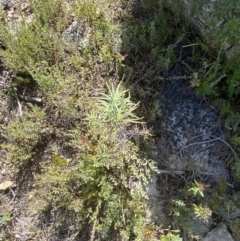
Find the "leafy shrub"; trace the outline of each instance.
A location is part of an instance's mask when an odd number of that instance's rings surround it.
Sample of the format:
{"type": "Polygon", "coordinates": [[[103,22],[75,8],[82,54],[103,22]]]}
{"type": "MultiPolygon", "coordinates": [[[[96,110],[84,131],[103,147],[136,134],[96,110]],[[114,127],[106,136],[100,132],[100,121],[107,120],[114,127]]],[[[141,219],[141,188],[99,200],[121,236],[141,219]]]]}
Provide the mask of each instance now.
{"type": "Polygon", "coordinates": [[[91,224],[91,241],[95,236],[105,241],[112,231],[121,236],[123,240],[128,240],[132,235],[136,236],[136,240],[145,240],[143,233],[145,223],[144,216],[147,209],[145,187],[149,176],[154,165],[148,160],[142,158],[138,148],[130,139],[136,135],[148,134],[138,129],[132,131],[128,128],[134,123],[139,122],[139,119],[132,113],[137,106],[130,101],[130,97],[125,97],[126,91],[121,91],[119,85],[116,89],[112,87],[108,88],[109,94],[100,96],[94,99],[91,110],[85,119],[87,130],[84,137],[79,136],[79,143],[81,151],[73,158],[64,164],[53,164],[45,168],[45,173],[39,177],[39,193],[44,201],[41,205],[44,210],[49,204],[62,210],[66,209],[75,212],[77,216],[78,229],[82,230],[88,222],[91,224]]]}
{"type": "Polygon", "coordinates": [[[180,21],[181,20],[176,18],[176,23],[170,22],[171,21],[168,16],[169,13],[165,10],[163,4],[159,3],[156,11],[153,15],[152,19],[148,19],[142,20],[132,16],[127,19],[128,26],[126,30],[123,34],[123,51],[129,54],[128,60],[131,61],[136,62],[138,58],[149,62],[157,65],[160,70],[166,70],[170,67],[174,60],[173,49],[176,43],[175,35],[173,35],[173,32],[176,31],[181,35],[183,35],[184,31],[182,28],[175,28],[180,21]],[[169,42],[174,44],[167,46],[169,42]],[[148,57],[150,59],[145,59],[144,57],[148,57]]]}
{"type": "Polygon", "coordinates": [[[54,2],[44,1],[34,1],[30,1],[33,12],[33,20],[29,23],[23,18],[16,33],[11,33],[8,27],[4,25],[1,25],[1,32],[5,33],[5,37],[3,37],[3,44],[7,49],[1,52],[1,54],[4,58],[5,66],[17,72],[28,72],[28,68],[33,64],[45,61],[51,66],[55,63],[62,61],[65,55],[64,51],[68,47],[60,37],[61,33],[67,22],[66,15],[66,8],[62,1],[58,0],[54,0],[54,2]]]}
{"type": "Polygon", "coordinates": [[[45,114],[39,107],[31,106],[30,110],[26,110],[24,113],[24,117],[21,119],[12,120],[7,126],[1,124],[1,128],[2,136],[5,141],[1,144],[1,148],[3,149],[6,154],[7,161],[15,163],[16,162],[30,160],[34,153],[34,149],[41,140],[41,134],[45,124],[45,114]]]}
{"type": "Polygon", "coordinates": [[[205,196],[209,193],[209,186],[201,182],[195,180],[193,184],[189,182],[187,186],[180,190],[180,198],[176,199],[172,199],[169,206],[170,212],[173,218],[173,222],[174,228],[183,230],[190,241],[191,240],[199,240],[203,234],[198,231],[202,229],[199,227],[203,223],[207,223],[211,221],[212,211],[209,205],[209,196],[205,196]]]}
{"type": "Polygon", "coordinates": [[[35,20],[37,22],[43,27],[47,27],[54,30],[55,33],[59,33],[64,30],[64,28],[68,22],[68,11],[69,7],[67,5],[66,1],[60,0],[54,0],[50,2],[46,0],[36,1],[38,0],[30,0],[30,2],[31,8],[34,14],[35,20]]]}
{"type": "Polygon", "coordinates": [[[32,65],[40,62],[45,61],[51,66],[55,63],[63,60],[64,52],[63,44],[59,37],[49,29],[40,25],[37,22],[36,24],[32,23],[31,26],[27,24],[20,29],[15,35],[8,39],[6,44],[7,50],[1,52],[5,59],[5,65],[9,68],[17,72],[28,72],[28,70],[32,65]]]}

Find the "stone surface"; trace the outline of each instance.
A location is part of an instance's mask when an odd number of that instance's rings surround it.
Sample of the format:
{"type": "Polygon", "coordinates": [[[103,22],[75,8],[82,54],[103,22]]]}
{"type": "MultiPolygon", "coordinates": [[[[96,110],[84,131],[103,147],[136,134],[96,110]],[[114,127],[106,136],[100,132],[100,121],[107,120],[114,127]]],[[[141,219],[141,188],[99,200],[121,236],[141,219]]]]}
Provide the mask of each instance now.
{"type": "MultiPolygon", "coordinates": [[[[188,69],[180,63],[176,63],[174,67],[169,72],[168,77],[165,81],[160,97],[161,108],[161,115],[152,123],[157,154],[156,158],[157,164],[161,174],[153,178],[156,184],[156,188],[150,188],[150,200],[153,205],[150,209],[150,217],[152,221],[157,223],[162,218],[160,213],[165,213],[166,218],[168,214],[162,203],[164,198],[160,197],[158,190],[166,195],[182,197],[180,191],[187,181],[197,180],[209,185],[213,185],[220,182],[223,179],[230,183],[230,174],[227,167],[227,161],[231,151],[225,139],[226,132],[222,126],[218,122],[219,117],[217,110],[212,107],[211,103],[196,94],[194,89],[187,78],[188,74],[188,69]]],[[[213,222],[211,218],[207,222],[202,219],[197,219],[190,220],[189,224],[195,235],[197,235],[201,238],[205,236],[209,231],[213,222]]],[[[186,58],[191,58],[191,51],[182,53],[184,55],[190,55],[186,58]]]]}
{"type": "Polygon", "coordinates": [[[14,182],[12,181],[6,181],[2,183],[0,183],[0,192],[2,190],[3,191],[9,188],[14,186],[14,182]]]}
{"type": "Polygon", "coordinates": [[[79,49],[83,48],[87,45],[89,41],[89,37],[87,32],[88,32],[84,25],[79,22],[75,20],[76,21],[73,21],[69,27],[64,31],[63,35],[68,38],[72,40],[77,46],[79,49]]]}
{"type": "MultiPolygon", "coordinates": [[[[217,0],[211,0],[203,1],[202,5],[198,4],[194,5],[194,1],[190,0],[183,0],[182,3],[181,13],[183,17],[188,21],[186,22],[193,24],[199,30],[199,34],[203,36],[209,31],[213,31],[215,30],[223,24],[223,19],[220,19],[216,17],[211,19],[211,21],[206,20],[208,16],[211,12],[214,6],[214,2],[217,0]],[[200,5],[200,7],[198,7],[198,11],[197,12],[194,8],[198,5],[200,5]]],[[[175,9],[176,5],[174,0],[164,0],[165,5],[169,8],[175,11],[179,11],[179,9],[175,9]]]]}
{"type": "MultiPolygon", "coordinates": [[[[215,14],[213,12],[214,6],[217,1],[215,0],[206,0],[201,2],[201,5],[197,3],[192,0],[182,0],[181,14],[189,25],[194,26],[198,34],[203,37],[208,43],[210,47],[213,47],[210,39],[214,38],[219,35],[220,28],[227,24],[224,16],[215,14]],[[211,36],[209,40],[206,40],[207,35],[211,36]],[[196,11],[196,6],[199,6],[196,11]]],[[[238,55],[239,50],[240,46],[237,46],[235,50],[233,50],[229,47],[232,45],[225,40],[223,40],[222,46],[226,53],[227,58],[232,59],[238,55]]],[[[165,5],[174,12],[179,12],[179,6],[176,10],[176,4],[174,0],[164,0],[165,5]]]]}
{"type": "Polygon", "coordinates": [[[162,198],[161,200],[160,192],[158,189],[157,177],[156,174],[153,174],[151,181],[149,182],[147,192],[149,200],[149,208],[147,214],[147,221],[150,223],[154,222],[156,224],[160,225],[164,227],[168,227],[171,223],[169,218],[167,215],[166,211],[166,207],[164,206],[164,202],[162,198]]]}
{"type": "Polygon", "coordinates": [[[7,8],[9,6],[10,2],[9,0],[0,0],[0,4],[3,8],[7,8]]]}
{"type": "Polygon", "coordinates": [[[208,220],[204,220],[200,218],[195,218],[191,220],[190,224],[194,234],[201,238],[205,236],[209,231],[211,228],[212,222],[211,218],[208,220]]]}
{"type": "Polygon", "coordinates": [[[161,106],[162,115],[154,124],[155,139],[158,152],[157,160],[161,169],[166,169],[191,173],[194,178],[200,178],[201,180],[210,184],[218,183],[222,179],[229,180],[229,174],[226,165],[227,155],[229,155],[229,150],[224,140],[224,132],[218,122],[218,116],[215,110],[211,109],[209,105],[203,101],[203,99],[197,97],[194,91],[185,80],[181,79],[179,80],[173,80],[166,83],[162,93],[161,106]]]}
{"type": "Polygon", "coordinates": [[[231,235],[228,231],[227,227],[225,223],[219,223],[217,227],[210,232],[204,237],[202,241],[234,241],[234,240],[231,235]]]}

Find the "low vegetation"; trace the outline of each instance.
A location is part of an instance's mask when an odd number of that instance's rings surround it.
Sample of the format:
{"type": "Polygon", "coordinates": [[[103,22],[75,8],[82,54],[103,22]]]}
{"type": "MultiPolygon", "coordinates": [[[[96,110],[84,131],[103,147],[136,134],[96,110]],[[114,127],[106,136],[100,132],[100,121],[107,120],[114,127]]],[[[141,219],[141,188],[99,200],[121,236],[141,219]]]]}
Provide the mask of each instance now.
{"type": "MultiPolygon", "coordinates": [[[[232,6],[221,1],[214,6],[212,15],[205,16],[207,22],[224,11],[226,24],[213,34],[207,34],[205,39],[192,32],[191,25],[181,14],[182,1],[176,1],[173,13],[160,1],[83,0],[79,1],[53,0],[29,0],[25,9],[16,9],[18,16],[17,29],[11,27],[12,19],[7,8],[1,10],[0,35],[1,76],[0,85],[0,156],[3,169],[13,170],[17,169],[17,175],[8,176],[16,183],[0,190],[0,240],[19,240],[15,231],[18,217],[13,202],[17,200],[29,200],[26,205],[33,217],[31,229],[21,230],[21,235],[26,235],[33,240],[143,240],[183,240],[182,235],[189,240],[200,240],[191,225],[192,219],[200,219],[207,222],[213,216],[226,222],[236,238],[240,237],[238,228],[240,224],[239,189],[240,170],[239,129],[239,64],[238,55],[229,56],[230,52],[223,49],[223,42],[228,44],[228,50],[234,51],[239,48],[239,16],[236,7],[239,1],[232,1],[232,6]],[[184,64],[189,70],[189,84],[200,95],[207,97],[213,106],[220,114],[220,119],[229,133],[229,145],[232,151],[228,164],[233,180],[231,185],[225,179],[212,187],[198,180],[185,183],[177,195],[165,197],[168,202],[167,213],[171,218],[171,227],[158,226],[147,219],[148,207],[147,189],[150,178],[157,169],[154,161],[155,153],[154,138],[151,131],[151,124],[161,113],[159,105],[159,94],[169,71],[177,59],[176,50],[181,42],[197,46],[190,62],[184,64]],[[230,185],[237,187],[229,193],[226,188],[230,185]]],[[[189,1],[196,3],[191,5],[193,11],[201,7],[202,1],[189,1]]]]}

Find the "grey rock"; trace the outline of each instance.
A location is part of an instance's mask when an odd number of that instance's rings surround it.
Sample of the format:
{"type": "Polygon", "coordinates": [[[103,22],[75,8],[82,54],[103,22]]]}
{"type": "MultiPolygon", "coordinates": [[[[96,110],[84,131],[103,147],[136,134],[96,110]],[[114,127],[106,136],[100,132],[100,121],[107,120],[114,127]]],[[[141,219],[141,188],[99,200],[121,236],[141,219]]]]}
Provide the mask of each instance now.
{"type": "Polygon", "coordinates": [[[69,39],[75,43],[78,47],[79,48],[83,48],[88,44],[89,40],[88,36],[87,31],[84,25],[77,21],[73,21],[69,27],[64,31],[63,36],[69,39]]]}
{"type": "Polygon", "coordinates": [[[196,219],[192,219],[190,224],[191,224],[192,229],[194,234],[195,234],[199,237],[201,238],[205,236],[206,234],[207,233],[208,233],[210,229],[212,224],[212,220],[210,219],[209,221],[205,221],[205,220],[198,218],[194,218],[196,219]]]}
{"type": "Polygon", "coordinates": [[[184,79],[178,80],[168,81],[164,87],[161,100],[162,106],[161,105],[162,116],[153,124],[155,133],[157,137],[155,138],[158,154],[157,158],[159,166],[163,165],[164,170],[165,169],[186,172],[191,172],[191,174],[210,184],[218,183],[223,178],[228,181],[229,177],[229,173],[226,167],[226,161],[229,154],[229,150],[224,140],[224,131],[218,123],[218,114],[206,104],[202,99],[198,98],[194,92],[184,79]]]}
{"type": "Polygon", "coordinates": [[[157,177],[154,173],[147,187],[147,192],[149,200],[149,203],[147,212],[147,216],[146,218],[148,223],[154,223],[162,226],[163,227],[168,227],[171,223],[171,222],[166,212],[166,208],[164,204],[161,199],[160,192],[158,189],[157,177]]]}
{"type": "Polygon", "coordinates": [[[0,0],[0,5],[4,8],[5,8],[9,7],[10,1],[8,0],[0,0]]]}
{"type": "MultiPolygon", "coordinates": [[[[153,183],[149,186],[150,212],[150,220],[159,224],[158,220],[164,220],[164,214],[167,218],[167,212],[162,203],[162,199],[158,191],[165,183],[164,179],[168,180],[170,176],[181,177],[192,180],[194,179],[199,180],[207,184],[215,184],[224,179],[230,183],[230,174],[226,166],[227,158],[230,152],[229,147],[224,143],[225,131],[218,122],[218,113],[200,98],[196,94],[194,90],[186,79],[181,78],[177,80],[170,80],[166,81],[161,94],[161,108],[162,116],[156,119],[152,124],[155,136],[155,144],[157,153],[156,160],[161,174],[153,178],[153,183]]],[[[211,217],[207,221],[197,218],[191,219],[190,217],[187,221],[190,228],[194,234],[202,238],[211,230],[212,221],[211,217]]],[[[175,178],[174,185],[169,190],[175,192],[175,195],[180,195],[181,184],[175,178]]],[[[176,73],[172,72],[173,76],[179,76],[181,67],[175,67],[176,73]]],[[[167,186],[164,191],[168,190],[167,186]]]]}
{"type": "Polygon", "coordinates": [[[217,227],[210,232],[204,237],[202,241],[234,241],[234,240],[231,235],[228,231],[227,227],[225,223],[219,223],[217,227]]]}
{"type": "MultiPolygon", "coordinates": [[[[215,16],[217,15],[213,13],[214,6],[217,1],[218,0],[211,0],[203,1],[201,7],[198,8],[198,10],[194,9],[194,1],[190,0],[183,0],[182,2],[181,13],[184,18],[185,18],[186,22],[195,27],[199,35],[200,34],[204,39],[206,39],[205,37],[209,35],[214,37],[219,35],[219,29],[225,25],[226,24],[224,16],[218,15],[220,16],[215,16]]],[[[240,41],[237,47],[233,50],[230,48],[231,44],[225,41],[222,44],[223,50],[225,51],[227,58],[232,59],[238,55],[240,47],[240,41]]],[[[174,0],[165,0],[163,1],[166,6],[173,11],[179,11],[174,8],[176,4],[174,0]]],[[[211,45],[211,40],[209,40],[209,45],[211,45]]]]}

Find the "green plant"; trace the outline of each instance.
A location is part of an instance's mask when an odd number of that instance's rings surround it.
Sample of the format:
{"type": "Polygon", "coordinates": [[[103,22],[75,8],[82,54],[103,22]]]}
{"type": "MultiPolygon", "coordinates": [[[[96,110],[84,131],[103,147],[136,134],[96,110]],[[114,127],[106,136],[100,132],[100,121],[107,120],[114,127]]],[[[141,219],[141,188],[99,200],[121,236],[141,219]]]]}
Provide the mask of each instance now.
{"type": "Polygon", "coordinates": [[[142,160],[138,148],[130,140],[133,136],[147,134],[142,131],[129,132],[127,128],[140,121],[133,113],[136,105],[131,102],[129,96],[125,97],[126,91],[121,91],[120,84],[116,88],[108,87],[108,93],[94,99],[91,110],[85,119],[87,129],[87,133],[81,139],[82,151],[73,159],[67,163],[60,165],[55,163],[46,168],[45,173],[39,177],[40,194],[45,204],[42,203],[44,209],[50,203],[56,207],[64,208],[77,214],[78,229],[83,229],[87,223],[91,223],[91,241],[95,236],[105,241],[112,230],[124,239],[128,239],[133,235],[139,240],[144,240],[144,214],[147,209],[145,187],[153,166],[152,162],[147,160],[142,160]]]}
{"type": "Polygon", "coordinates": [[[65,9],[61,1],[55,0],[55,3],[51,2],[51,4],[47,1],[31,1],[34,13],[34,19],[29,24],[24,18],[22,21],[17,32],[12,34],[7,27],[3,25],[1,27],[2,32],[8,32],[4,40],[5,50],[1,50],[1,54],[4,58],[5,66],[17,72],[24,72],[28,73],[28,69],[34,64],[46,61],[50,66],[63,60],[66,55],[65,50],[69,48],[67,46],[60,36],[62,29],[54,29],[54,26],[60,25],[63,29],[63,23],[59,21],[65,21],[64,16],[61,16],[65,9]],[[52,9],[51,14],[49,13],[49,9],[52,9]]]}
{"type": "Polygon", "coordinates": [[[54,0],[50,2],[46,0],[36,1],[38,0],[30,0],[30,4],[31,8],[34,13],[34,17],[36,22],[37,22],[43,27],[47,27],[54,30],[55,33],[59,33],[64,30],[65,27],[68,22],[68,14],[69,6],[66,1],[60,0],[54,0]]]}
{"type": "Polygon", "coordinates": [[[189,239],[190,240],[200,239],[202,234],[198,232],[198,226],[202,225],[202,223],[208,223],[211,219],[213,212],[210,207],[209,196],[208,197],[209,191],[209,186],[205,184],[195,180],[194,182],[189,184],[191,187],[187,186],[180,191],[181,195],[179,199],[175,199],[171,201],[169,208],[170,212],[173,217],[173,227],[184,231],[189,239]],[[206,197],[205,195],[206,192],[206,197]]]}
{"type": "MultiPolygon", "coordinates": [[[[153,141],[146,140],[149,134],[139,116],[145,115],[149,121],[160,115],[159,95],[162,85],[162,73],[166,73],[176,60],[176,45],[183,40],[186,33],[182,20],[182,1],[176,1],[170,12],[161,1],[142,1],[145,8],[130,9],[129,1],[95,0],[70,1],[56,0],[29,0],[32,17],[31,23],[23,19],[16,32],[9,31],[6,13],[1,12],[0,34],[1,58],[5,66],[12,72],[8,94],[15,97],[15,93],[11,93],[12,87],[16,88],[19,94],[42,97],[41,108],[22,101],[23,113],[22,119],[5,118],[5,106],[1,106],[1,154],[6,162],[16,163],[33,159],[41,160],[41,173],[36,176],[37,182],[34,186],[34,198],[38,204],[40,216],[51,216],[51,221],[45,225],[57,236],[67,229],[69,241],[78,239],[81,232],[88,232],[88,240],[156,240],[160,234],[161,240],[182,240],[178,232],[166,230],[160,230],[153,224],[146,223],[147,198],[145,188],[155,165],[146,156],[157,156],[153,141]],[[123,79],[131,90],[131,95],[119,84],[119,79],[123,79]],[[65,32],[70,29],[79,37],[77,41],[65,32]],[[130,98],[141,100],[140,104],[134,104],[130,98]],[[40,147],[44,150],[41,154],[40,147]]],[[[221,10],[227,9],[226,24],[218,33],[219,38],[212,41],[210,45],[216,44],[217,54],[204,43],[200,43],[203,52],[196,50],[191,61],[200,62],[196,69],[191,69],[194,73],[192,85],[198,88],[199,93],[211,96],[218,100],[224,125],[235,134],[231,139],[238,153],[239,137],[239,102],[239,64],[238,58],[227,60],[221,44],[226,40],[233,48],[237,49],[239,20],[232,4],[227,5],[223,1],[219,1],[215,7],[221,10]],[[207,51],[212,52],[205,58],[207,51]]],[[[228,196],[224,194],[226,180],[213,190],[201,182],[188,183],[176,198],[171,196],[170,209],[173,219],[173,228],[182,229],[190,237],[196,237],[192,225],[193,220],[208,220],[213,212],[223,218],[229,225],[237,237],[238,220],[234,213],[239,214],[237,195],[228,196]]],[[[190,12],[195,14],[196,10],[202,8],[203,0],[193,1],[190,12]]],[[[239,159],[230,165],[235,177],[239,175],[239,159]]],[[[1,219],[5,226],[11,222],[9,214],[4,214],[1,219]]],[[[6,95],[1,93],[1,99],[6,99],[6,95]]],[[[206,37],[212,39],[213,34],[206,37]]],[[[215,16],[216,11],[208,20],[215,16]]],[[[53,237],[43,237],[48,240],[53,237]]]]}
{"type": "Polygon", "coordinates": [[[0,219],[0,225],[4,225],[10,222],[11,222],[12,218],[11,218],[10,214],[5,214],[7,215],[3,215],[0,219]]]}
{"type": "Polygon", "coordinates": [[[225,180],[221,180],[216,186],[212,188],[211,192],[208,195],[209,202],[208,202],[213,212],[221,217],[229,226],[235,238],[240,236],[239,229],[236,227],[238,226],[240,222],[238,217],[240,213],[239,197],[239,193],[237,192],[233,192],[232,195],[228,195],[228,193],[226,193],[226,188],[227,184],[225,180]]]}
{"type": "MultiPolygon", "coordinates": [[[[165,63],[172,61],[174,57],[172,51],[174,46],[170,46],[166,47],[166,43],[171,40],[172,35],[172,31],[174,31],[174,24],[170,23],[168,17],[168,13],[164,9],[162,4],[160,4],[152,19],[147,19],[143,21],[140,19],[132,17],[128,19],[128,27],[126,31],[123,35],[123,51],[128,54],[129,60],[137,61],[137,58],[141,59],[145,54],[151,52],[151,54],[147,56],[152,63],[159,62],[158,68],[164,67],[159,64],[163,62],[164,57],[166,58],[165,63]]],[[[183,31],[180,28],[179,32],[183,31]]],[[[170,65],[166,66],[169,67],[170,65]]]]}
{"type": "Polygon", "coordinates": [[[41,140],[42,128],[44,128],[45,120],[45,113],[39,108],[35,106],[29,105],[29,109],[25,112],[23,118],[14,120],[7,125],[1,125],[1,134],[5,141],[1,145],[2,150],[6,153],[6,161],[14,163],[17,163],[21,161],[25,161],[30,159],[34,154],[34,149],[41,140]]]}
{"type": "Polygon", "coordinates": [[[194,196],[201,195],[199,196],[204,197],[203,190],[204,192],[207,186],[205,184],[198,182],[195,180],[193,184],[192,182],[192,187],[189,189],[188,190],[189,193],[193,193],[194,196]]]}
{"type": "Polygon", "coordinates": [[[36,25],[32,27],[33,29],[29,26],[22,27],[15,37],[11,40],[8,41],[8,51],[3,52],[3,56],[7,59],[5,63],[7,67],[15,71],[19,72],[23,71],[27,71],[31,64],[36,63],[43,61],[47,61],[49,65],[52,65],[63,58],[64,50],[59,48],[63,44],[59,42],[59,38],[56,38],[48,29],[42,28],[44,27],[36,25]],[[17,56],[16,51],[19,51],[17,56]]]}
{"type": "Polygon", "coordinates": [[[158,6],[159,1],[157,0],[151,0],[147,1],[145,0],[141,0],[141,3],[144,8],[149,9],[153,8],[158,6]]]}
{"type": "Polygon", "coordinates": [[[201,218],[205,220],[207,220],[211,217],[212,213],[212,211],[208,208],[210,207],[199,205],[197,205],[193,204],[194,214],[197,217],[201,218]]]}
{"type": "Polygon", "coordinates": [[[169,232],[166,234],[161,236],[160,241],[182,241],[182,239],[179,235],[179,234],[172,231],[170,232],[169,232]]]}
{"type": "Polygon", "coordinates": [[[192,70],[193,74],[193,78],[191,82],[192,86],[196,88],[198,94],[205,95],[212,99],[215,107],[219,110],[221,121],[230,134],[229,142],[233,145],[234,152],[229,161],[229,166],[232,170],[233,176],[236,180],[239,178],[239,160],[238,156],[239,150],[238,146],[239,144],[238,138],[239,134],[239,96],[240,92],[239,67],[239,55],[238,51],[240,43],[239,38],[240,17],[237,10],[239,7],[239,2],[234,0],[229,6],[223,1],[214,2],[209,11],[205,11],[203,8],[204,1],[189,1],[189,4],[192,9],[192,17],[196,12],[196,8],[203,12],[202,19],[204,20],[204,24],[210,28],[204,34],[205,40],[203,41],[196,39],[196,42],[201,45],[202,53],[205,57],[200,62],[202,66],[196,72],[192,70]],[[216,23],[219,28],[216,28],[216,23]]]}
{"type": "MultiPolygon", "coordinates": [[[[101,121],[105,122],[115,129],[118,129],[121,125],[125,126],[131,123],[140,123],[140,119],[134,114],[134,110],[137,108],[138,104],[133,104],[130,99],[130,95],[129,91],[126,90],[122,91],[120,89],[120,85],[118,85],[115,90],[113,86],[113,84],[110,88],[107,84],[108,90],[108,94],[103,94],[101,95],[103,96],[95,98],[97,99],[99,108],[103,111],[103,118],[105,118],[101,121]],[[126,93],[128,93],[128,97],[125,97],[126,93]]],[[[95,117],[88,116],[87,118],[91,126],[92,123],[93,125],[93,126],[97,126],[97,123],[93,123],[91,122],[95,120],[95,117]]]]}

